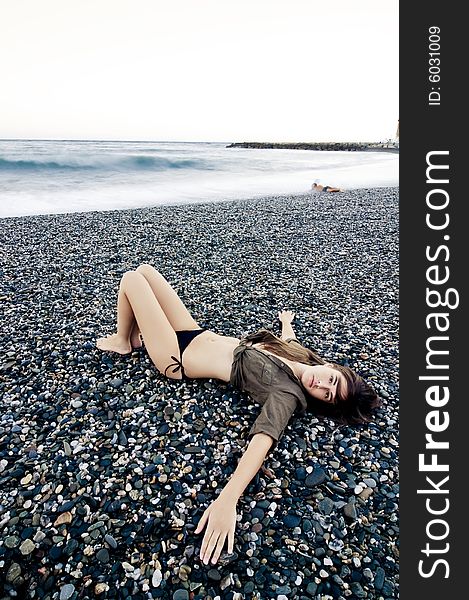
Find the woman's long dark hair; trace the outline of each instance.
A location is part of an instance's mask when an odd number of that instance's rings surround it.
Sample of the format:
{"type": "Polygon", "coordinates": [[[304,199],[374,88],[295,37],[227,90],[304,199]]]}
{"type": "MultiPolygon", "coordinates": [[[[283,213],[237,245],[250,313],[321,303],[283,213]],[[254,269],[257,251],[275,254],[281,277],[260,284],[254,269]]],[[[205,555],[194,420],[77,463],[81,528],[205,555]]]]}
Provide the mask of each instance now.
{"type": "MultiPolygon", "coordinates": [[[[357,424],[370,421],[373,415],[373,411],[381,405],[381,401],[373,388],[360,376],[350,368],[330,362],[345,378],[347,385],[347,394],[342,398],[338,398],[335,404],[326,403],[312,397],[299,382],[304,392],[309,410],[317,414],[330,417],[342,424],[357,424]]],[[[326,362],[314,352],[303,346],[297,341],[293,344],[284,341],[265,329],[261,330],[246,337],[249,342],[261,344],[263,348],[279,357],[309,365],[324,365],[326,362]]]]}

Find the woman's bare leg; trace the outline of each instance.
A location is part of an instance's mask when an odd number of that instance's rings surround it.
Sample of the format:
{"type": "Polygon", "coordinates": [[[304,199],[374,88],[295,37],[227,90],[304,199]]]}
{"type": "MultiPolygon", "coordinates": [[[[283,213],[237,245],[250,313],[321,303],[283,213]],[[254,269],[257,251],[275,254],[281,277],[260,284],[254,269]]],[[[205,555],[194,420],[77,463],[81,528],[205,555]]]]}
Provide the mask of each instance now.
{"type": "Polygon", "coordinates": [[[200,328],[198,324],[194,319],[174,289],[160,272],[159,272],[152,266],[148,264],[142,264],[135,270],[142,274],[151,286],[153,292],[174,330],[187,330],[200,328]]]}
{"type": "MultiPolygon", "coordinates": [[[[148,264],[142,264],[135,270],[143,275],[150,285],[154,294],[164,311],[175,331],[197,329],[200,327],[191,315],[174,289],[160,272],[159,272],[152,266],[148,264]]],[[[130,339],[131,348],[138,348],[142,346],[141,336],[136,322],[134,318],[130,339]]]]}
{"type": "Polygon", "coordinates": [[[104,350],[113,351],[122,354],[127,354],[131,351],[130,336],[136,322],[134,312],[125,292],[126,284],[126,278],[128,278],[128,273],[125,273],[121,280],[118,293],[117,308],[117,331],[116,333],[97,340],[96,344],[99,349],[104,350]]]}
{"type": "MultiPolygon", "coordinates": [[[[123,275],[119,288],[117,308],[117,333],[97,340],[97,347],[102,350],[108,350],[124,354],[131,352],[130,338],[135,322],[143,337],[147,351],[158,370],[163,373],[168,365],[174,362],[170,356],[178,356],[179,351],[177,337],[164,311],[156,298],[150,285],[142,274],[134,271],[129,271],[123,275]]],[[[174,377],[179,380],[181,373],[177,372],[174,377]]]]}
{"type": "MultiPolygon", "coordinates": [[[[200,328],[198,324],[193,318],[176,292],[162,274],[149,264],[142,264],[135,270],[142,274],[148,282],[155,296],[167,317],[171,325],[175,331],[196,329],[200,328]]],[[[134,322],[130,339],[130,343],[133,348],[137,348],[141,346],[140,332],[135,321],[134,322]]]]}
{"type": "MultiPolygon", "coordinates": [[[[148,264],[142,264],[135,270],[139,273],[144,276],[168,319],[172,327],[175,331],[197,329],[200,327],[191,315],[174,289],[164,277],[161,273],[157,271],[154,267],[148,264]]],[[[116,345],[120,345],[120,353],[129,353],[132,348],[138,348],[142,346],[142,342],[139,328],[133,315],[130,337],[130,343],[126,340],[118,339],[116,345]]]]}

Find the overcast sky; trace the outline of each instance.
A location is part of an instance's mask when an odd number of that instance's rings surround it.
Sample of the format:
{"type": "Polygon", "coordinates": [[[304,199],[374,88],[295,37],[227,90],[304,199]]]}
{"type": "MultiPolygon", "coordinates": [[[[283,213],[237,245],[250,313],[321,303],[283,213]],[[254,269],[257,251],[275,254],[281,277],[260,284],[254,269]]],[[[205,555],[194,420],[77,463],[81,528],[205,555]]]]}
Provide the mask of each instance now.
{"type": "Polygon", "coordinates": [[[1,59],[0,138],[173,140],[178,141],[376,141],[394,137],[398,118],[398,0],[0,0],[0,53],[1,59]]]}

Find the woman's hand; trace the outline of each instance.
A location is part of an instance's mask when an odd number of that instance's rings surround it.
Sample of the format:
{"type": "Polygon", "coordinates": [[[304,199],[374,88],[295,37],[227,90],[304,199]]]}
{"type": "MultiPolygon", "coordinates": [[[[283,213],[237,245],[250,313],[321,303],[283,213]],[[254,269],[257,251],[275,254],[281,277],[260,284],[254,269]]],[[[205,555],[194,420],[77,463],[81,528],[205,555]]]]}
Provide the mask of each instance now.
{"type": "Polygon", "coordinates": [[[292,311],[286,310],[282,310],[284,311],[279,311],[278,316],[279,320],[284,324],[289,324],[294,320],[295,316],[295,315],[292,311]]]}
{"type": "Polygon", "coordinates": [[[200,554],[200,559],[207,565],[213,552],[212,564],[216,563],[223,549],[225,539],[228,535],[228,553],[233,553],[235,527],[236,525],[236,503],[229,500],[218,498],[204,512],[196,528],[195,533],[200,533],[208,520],[207,528],[202,543],[200,554]]]}

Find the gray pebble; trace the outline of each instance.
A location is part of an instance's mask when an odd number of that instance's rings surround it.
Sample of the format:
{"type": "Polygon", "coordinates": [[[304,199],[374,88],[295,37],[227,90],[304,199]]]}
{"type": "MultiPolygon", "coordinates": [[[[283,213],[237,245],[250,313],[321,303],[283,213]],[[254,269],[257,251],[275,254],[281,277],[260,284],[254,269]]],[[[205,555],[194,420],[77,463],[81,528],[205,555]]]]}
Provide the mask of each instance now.
{"type": "Polygon", "coordinates": [[[318,506],[321,513],[327,515],[331,514],[331,511],[332,513],[334,506],[334,502],[329,498],[327,497],[320,501],[318,506]]]}
{"type": "Polygon", "coordinates": [[[8,570],[6,577],[7,582],[12,583],[21,575],[21,568],[19,564],[14,562],[13,562],[8,570]]]}
{"type": "Polygon", "coordinates": [[[24,555],[28,555],[32,553],[35,548],[35,544],[32,540],[28,539],[25,539],[20,546],[20,552],[24,555]]]}
{"type": "Polygon", "coordinates": [[[108,534],[106,534],[104,539],[109,545],[112,549],[116,549],[118,544],[117,543],[117,542],[112,535],[108,534]]]}
{"type": "Polygon", "coordinates": [[[308,487],[313,487],[322,483],[326,480],[326,475],[325,471],[321,468],[315,468],[312,473],[307,476],[305,480],[305,485],[308,487]]]}
{"type": "Polygon", "coordinates": [[[109,562],[109,553],[107,549],[103,548],[96,553],[96,558],[101,562],[105,564],[109,562]]]}
{"type": "Polygon", "coordinates": [[[349,501],[343,508],[344,513],[348,518],[356,520],[358,516],[356,509],[355,502],[353,502],[349,501]]]}
{"type": "Polygon", "coordinates": [[[385,572],[383,568],[381,567],[377,567],[374,579],[374,586],[377,590],[381,590],[383,586],[385,577],[385,572]]]}
{"type": "Polygon", "coordinates": [[[60,593],[60,600],[69,600],[73,595],[75,591],[75,588],[73,584],[66,584],[61,588],[60,593]]]}

